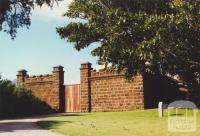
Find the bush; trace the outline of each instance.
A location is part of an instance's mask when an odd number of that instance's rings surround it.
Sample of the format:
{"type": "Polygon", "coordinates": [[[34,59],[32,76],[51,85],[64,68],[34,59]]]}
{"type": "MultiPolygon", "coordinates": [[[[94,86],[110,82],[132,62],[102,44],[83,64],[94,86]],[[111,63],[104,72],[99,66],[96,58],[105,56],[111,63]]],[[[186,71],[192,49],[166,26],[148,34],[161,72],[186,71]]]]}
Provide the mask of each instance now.
{"type": "Polygon", "coordinates": [[[0,118],[20,117],[24,116],[37,115],[48,113],[52,111],[48,105],[44,102],[43,102],[32,94],[31,90],[28,90],[24,85],[16,86],[10,81],[8,80],[2,80],[0,77],[0,118]]]}
{"type": "Polygon", "coordinates": [[[11,116],[15,114],[13,110],[13,106],[15,102],[15,98],[16,99],[13,93],[15,88],[15,86],[10,82],[12,81],[5,80],[1,80],[1,77],[0,79],[0,117],[5,117],[5,115],[7,115],[11,116]]]}
{"type": "Polygon", "coordinates": [[[49,113],[51,110],[49,106],[44,102],[43,102],[38,98],[33,95],[30,89],[29,91],[24,85],[20,85],[15,88],[15,92],[14,93],[17,99],[16,104],[17,109],[14,110],[20,115],[25,115],[23,116],[32,115],[36,115],[40,114],[49,113]]]}

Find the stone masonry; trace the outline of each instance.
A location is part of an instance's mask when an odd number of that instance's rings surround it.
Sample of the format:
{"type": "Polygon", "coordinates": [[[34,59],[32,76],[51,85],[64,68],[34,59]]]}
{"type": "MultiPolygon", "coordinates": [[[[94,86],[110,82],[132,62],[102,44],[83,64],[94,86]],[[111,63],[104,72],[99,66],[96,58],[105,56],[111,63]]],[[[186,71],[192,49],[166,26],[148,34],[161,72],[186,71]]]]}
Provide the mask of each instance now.
{"type": "Polygon", "coordinates": [[[155,75],[147,74],[134,76],[132,80],[130,81],[127,80],[123,72],[119,73],[117,71],[109,72],[103,69],[97,71],[91,67],[91,63],[82,63],[80,70],[80,92],[76,93],[71,93],[74,95],[70,96],[65,95],[65,91],[67,95],[68,93],[64,86],[64,74],[63,67],[61,66],[54,67],[51,75],[29,76],[25,70],[18,71],[17,80],[17,84],[24,84],[32,91],[35,96],[39,98],[47,104],[54,110],[58,112],[65,111],[65,104],[68,105],[67,101],[65,101],[65,97],[69,99],[74,103],[70,106],[77,106],[74,104],[78,102],[80,112],[89,112],[124,111],[129,111],[137,109],[141,109],[156,108],[159,101],[161,101],[165,103],[169,103],[175,100],[184,99],[186,95],[185,91],[181,93],[179,87],[176,82],[169,78],[159,75],[155,75]],[[76,94],[80,94],[80,96],[76,96],[76,94]]]}
{"type": "Polygon", "coordinates": [[[50,106],[50,108],[57,112],[65,111],[64,110],[64,74],[63,67],[61,66],[56,66],[58,67],[53,67],[53,71],[51,75],[30,76],[29,77],[26,70],[22,70],[18,71],[17,78],[17,84],[23,84],[32,91],[35,96],[39,98],[43,101],[50,106]]]}
{"type": "Polygon", "coordinates": [[[137,109],[144,109],[144,100],[143,81],[143,77],[138,75],[139,76],[134,77],[133,81],[128,81],[122,73],[121,74],[114,72],[108,72],[105,70],[100,70],[98,73],[97,71],[92,69],[91,64],[92,63],[82,63],[80,69],[81,73],[80,77],[81,77],[80,87],[81,85],[81,111],[84,112],[88,112],[111,111],[125,111],[137,109]]]}

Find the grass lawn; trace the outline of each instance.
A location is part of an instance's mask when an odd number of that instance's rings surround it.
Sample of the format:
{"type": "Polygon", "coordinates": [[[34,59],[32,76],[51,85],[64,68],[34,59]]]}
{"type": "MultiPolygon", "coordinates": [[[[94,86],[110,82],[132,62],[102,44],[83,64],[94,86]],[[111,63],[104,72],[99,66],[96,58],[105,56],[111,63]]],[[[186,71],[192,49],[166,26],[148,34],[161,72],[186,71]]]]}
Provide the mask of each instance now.
{"type": "Polygon", "coordinates": [[[42,127],[43,128],[48,129],[65,134],[71,136],[200,136],[200,112],[198,112],[197,117],[197,131],[188,133],[176,133],[168,132],[168,119],[166,115],[164,118],[158,118],[157,111],[158,110],[147,110],[143,111],[120,112],[111,112],[87,113],[63,115],[58,116],[54,117],[49,117],[42,120],[38,122],[38,125],[42,127]]]}

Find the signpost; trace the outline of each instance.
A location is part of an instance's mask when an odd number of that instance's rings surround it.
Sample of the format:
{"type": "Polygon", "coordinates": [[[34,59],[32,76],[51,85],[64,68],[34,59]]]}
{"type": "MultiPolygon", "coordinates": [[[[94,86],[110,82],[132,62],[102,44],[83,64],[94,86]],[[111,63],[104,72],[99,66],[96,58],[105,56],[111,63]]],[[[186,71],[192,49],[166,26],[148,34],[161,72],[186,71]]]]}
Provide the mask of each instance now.
{"type": "Polygon", "coordinates": [[[163,116],[163,102],[159,102],[158,105],[158,114],[161,119],[163,116]]]}

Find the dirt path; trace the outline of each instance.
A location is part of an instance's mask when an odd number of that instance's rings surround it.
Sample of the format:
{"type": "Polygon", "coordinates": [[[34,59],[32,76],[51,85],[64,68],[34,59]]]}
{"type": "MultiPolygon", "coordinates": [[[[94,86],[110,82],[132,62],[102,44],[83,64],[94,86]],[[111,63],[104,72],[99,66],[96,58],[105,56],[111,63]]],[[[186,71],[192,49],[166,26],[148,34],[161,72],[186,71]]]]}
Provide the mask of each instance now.
{"type": "Polygon", "coordinates": [[[32,118],[34,119],[20,119],[10,120],[6,120],[0,121],[0,136],[64,136],[64,135],[53,132],[49,130],[44,130],[40,128],[36,125],[36,122],[40,119],[36,118],[32,118]]]}

